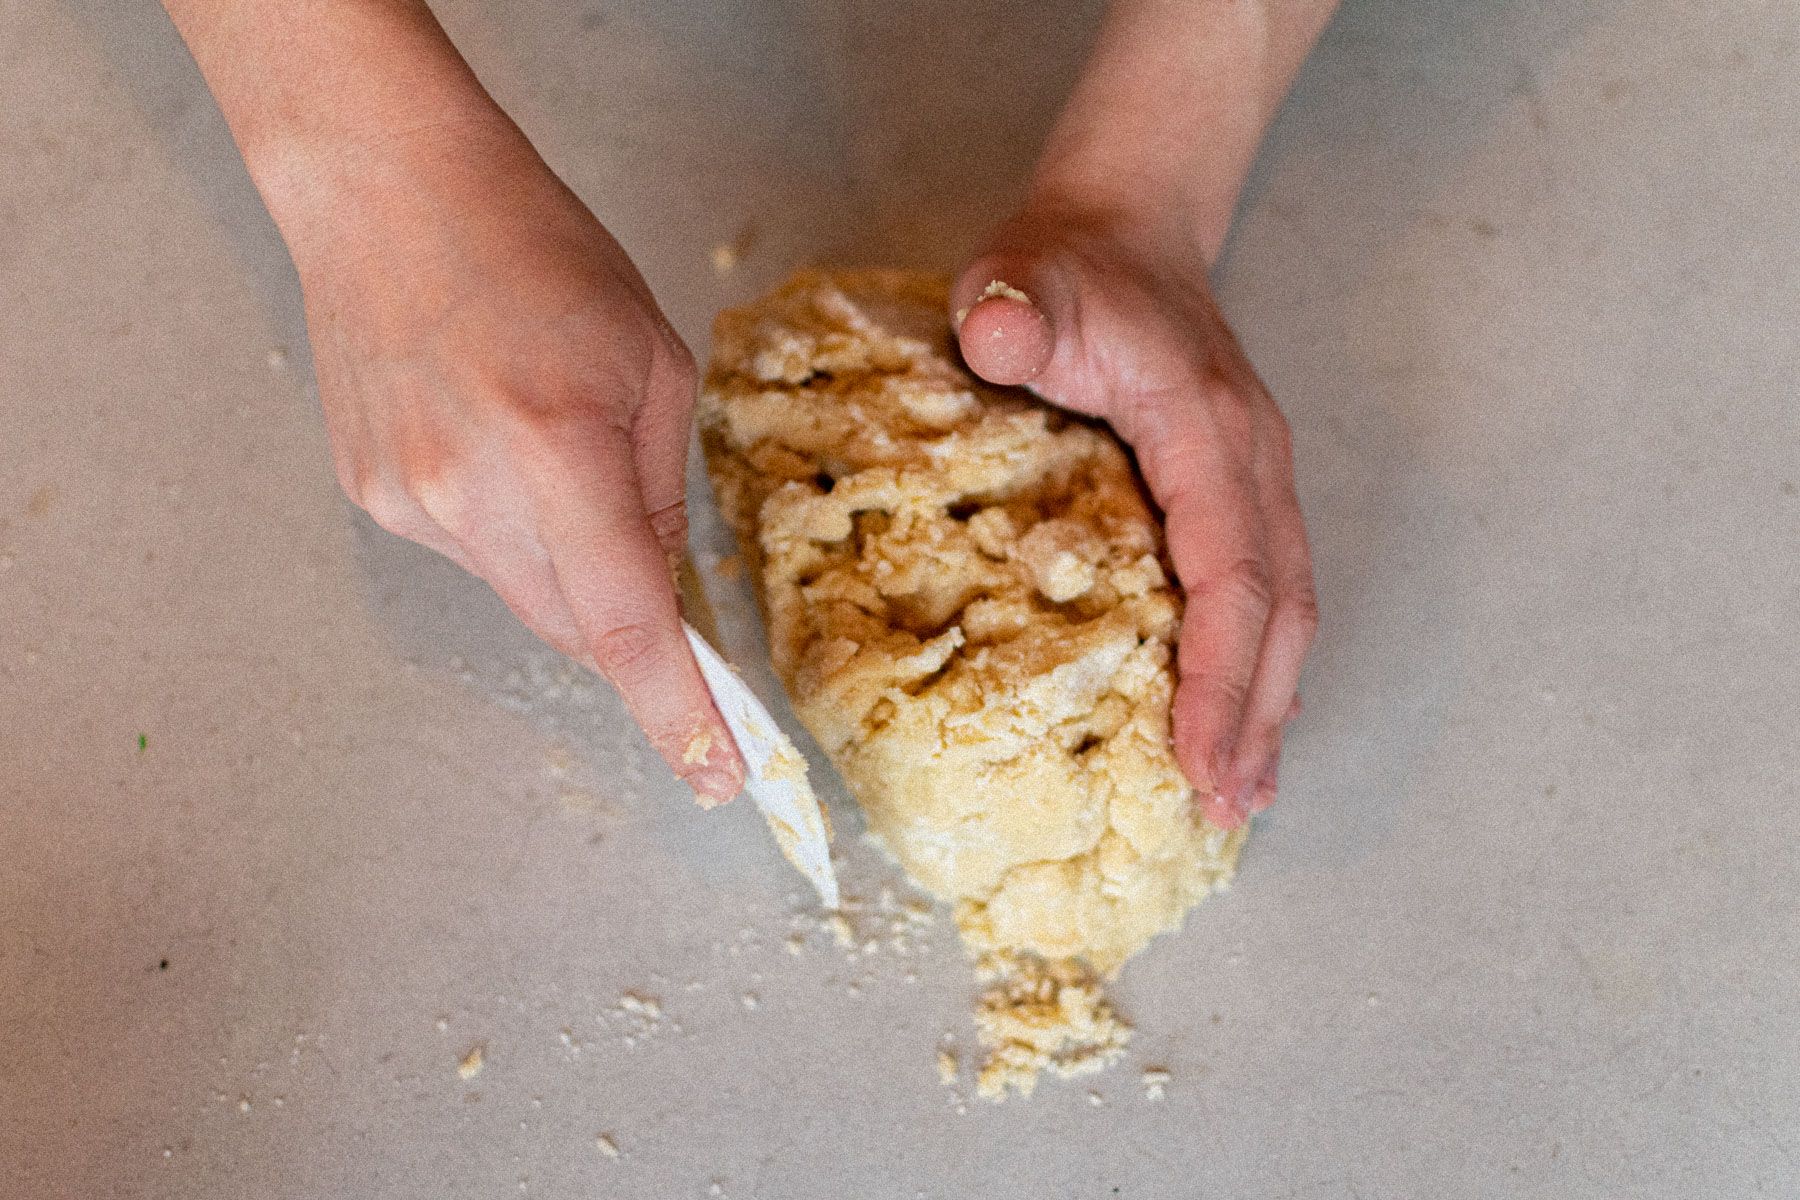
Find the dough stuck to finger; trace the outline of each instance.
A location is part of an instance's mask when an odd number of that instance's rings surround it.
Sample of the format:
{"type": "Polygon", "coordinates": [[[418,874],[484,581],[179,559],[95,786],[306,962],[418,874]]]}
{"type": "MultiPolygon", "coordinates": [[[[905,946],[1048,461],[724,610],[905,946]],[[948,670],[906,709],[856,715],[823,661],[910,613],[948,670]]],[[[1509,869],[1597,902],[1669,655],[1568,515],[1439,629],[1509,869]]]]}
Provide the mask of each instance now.
{"type": "Polygon", "coordinates": [[[997,281],[986,289],[973,307],[957,315],[959,349],[970,368],[989,382],[1012,385],[1025,384],[1037,378],[1048,364],[1054,351],[1054,332],[1045,316],[1025,293],[997,281]]]}
{"type": "Polygon", "coordinates": [[[721,315],[699,417],[714,490],[757,580],[774,659],[800,717],[841,772],[877,835],[915,880],[953,907],[961,936],[994,977],[977,1015],[990,1054],[983,1094],[1029,1091],[1041,1069],[1072,1075],[1117,1058],[1129,1031],[1112,1013],[1097,985],[1231,876],[1244,835],[1206,822],[1173,755],[1169,728],[1180,598],[1170,581],[1161,531],[1121,446],[1111,434],[1013,389],[984,384],[962,366],[951,343],[945,280],[906,272],[802,273],[761,302],[721,315]]]}

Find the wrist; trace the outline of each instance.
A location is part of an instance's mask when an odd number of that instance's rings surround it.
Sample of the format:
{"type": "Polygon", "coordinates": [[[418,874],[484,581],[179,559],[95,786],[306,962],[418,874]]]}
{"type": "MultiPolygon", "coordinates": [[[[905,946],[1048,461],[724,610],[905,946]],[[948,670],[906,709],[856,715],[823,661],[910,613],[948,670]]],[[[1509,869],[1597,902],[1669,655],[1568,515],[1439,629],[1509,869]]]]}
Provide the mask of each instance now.
{"type": "Polygon", "coordinates": [[[1241,183],[1224,172],[1196,166],[1180,171],[1168,162],[1126,166],[1115,152],[1095,157],[1046,156],[1033,176],[1023,208],[1047,221],[1105,232],[1108,239],[1142,253],[1155,249],[1162,258],[1198,259],[1205,269],[1211,266],[1227,236],[1241,183]]]}
{"type": "Polygon", "coordinates": [[[406,240],[408,229],[422,222],[470,220],[500,180],[515,188],[526,175],[512,172],[542,164],[522,134],[496,106],[488,103],[421,116],[396,116],[390,123],[334,129],[325,135],[281,135],[244,149],[249,170],[279,230],[300,267],[333,248],[348,248],[354,241],[395,242],[406,240]]]}
{"type": "Polygon", "coordinates": [[[1187,0],[1113,0],[1091,58],[1049,139],[1034,181],[1034,190],[1070,197],[1084,207],[1134,214],[1134,220],[1165,225],[1168,235],[1193,240],[1211,263],[1224,242],[1242,188],[1264,134],[1307,51],[1333,7],[1332,0],[1240,0],[1234,3],[1194,4],[1187,0]]]}

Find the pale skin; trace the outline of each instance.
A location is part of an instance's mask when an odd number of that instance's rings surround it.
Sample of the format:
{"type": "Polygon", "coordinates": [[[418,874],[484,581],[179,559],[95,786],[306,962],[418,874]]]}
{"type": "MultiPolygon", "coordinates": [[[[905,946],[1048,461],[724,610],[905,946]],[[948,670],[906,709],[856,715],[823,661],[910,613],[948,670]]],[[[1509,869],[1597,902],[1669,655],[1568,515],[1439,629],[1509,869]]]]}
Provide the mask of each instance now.
{"type": "MultiPolygon", "coordinates": [[[[214,92],[300,274],[318,381],[340,483],[381,526],[432,548],[483,578],[544,641],[611,680],[659,753],[705,804],[726,801],[741,789],[744,770],[681,633],[669,558],[685,545],[684,472],[695,392],[695,364],[630,260],[481,87],[421,0],[163,0],[214,92]]],[[[1233,827],[1274,801],[1281,740],[1317,620],[1307,539],[1295,496],[1288,426],[1214,303],[1207,280],[1257,145],[1336,0],[1114,0],[1088,64],[1049,140],[1020,210],[999,224],[956,283],[951,302],[969,367],[995,383],[1026,384],[1052,402],[1106,419],[1133,448],[1167,524],[1172,559],[1187,597],[1173,725],[1175,751],[1211,821],[1233,827]]]]}

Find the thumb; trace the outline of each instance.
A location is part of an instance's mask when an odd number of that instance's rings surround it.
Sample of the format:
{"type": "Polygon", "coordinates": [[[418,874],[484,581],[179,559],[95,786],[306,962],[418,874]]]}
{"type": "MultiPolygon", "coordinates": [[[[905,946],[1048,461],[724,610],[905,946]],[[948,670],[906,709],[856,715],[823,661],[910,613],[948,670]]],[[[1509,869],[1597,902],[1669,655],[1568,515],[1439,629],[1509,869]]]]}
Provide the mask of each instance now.
{"type": "Polygon", "coordinates": [[[952,291],[953,321],[967,367],[983,379],[999,385],[1021,385],[1039,380],[1055,358],[1058,335],[1067,325],[1060,320],[1063,290],[1056,274],[1040,263],[1016,255],[988,254],[975,261],[962,274],[952,291]]]}

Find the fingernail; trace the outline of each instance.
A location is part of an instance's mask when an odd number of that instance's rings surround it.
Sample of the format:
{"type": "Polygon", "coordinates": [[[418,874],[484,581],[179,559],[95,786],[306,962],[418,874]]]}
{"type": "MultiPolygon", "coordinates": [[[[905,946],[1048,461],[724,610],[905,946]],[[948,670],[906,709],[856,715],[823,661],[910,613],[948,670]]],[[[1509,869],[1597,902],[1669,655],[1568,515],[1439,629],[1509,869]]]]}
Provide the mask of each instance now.
{"type": "Polygon", "coordinates": [[[1277,798],[1278,778],[1276,765],[1272,763],[1258,782],[1253,792],[1251,807],[1253,813],[1262,812],[1272,805],[1277,798]]]}
{"type": "Polygon", "coordinates": [[[1229,800],[1233,808],[1242,815],[1247,817],[1253,810],[1257,787],[1255,781],[1249,781],[1238,785],[1231,790],[1229,800]]]}
{"type": "Polygon", "coordinates": [[[1210,823],[1220,828],[1228,830],[1237,828],[1247,817],[1247,812],[1238,806],[1227,796],[1215,793],[1211,798],[1204,802],[1202,809],[1203,814],[1210,823]]]}
{"type": "Polygon", "coordinates": [[[696,801],[704,808],[709,809],[717,807],[732,800],[740,789],[736,778],[731,771],[715,767],[704,767],[683,776],[683,780],[696,792],[696,801]]]}

